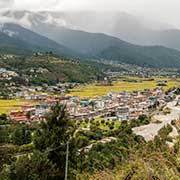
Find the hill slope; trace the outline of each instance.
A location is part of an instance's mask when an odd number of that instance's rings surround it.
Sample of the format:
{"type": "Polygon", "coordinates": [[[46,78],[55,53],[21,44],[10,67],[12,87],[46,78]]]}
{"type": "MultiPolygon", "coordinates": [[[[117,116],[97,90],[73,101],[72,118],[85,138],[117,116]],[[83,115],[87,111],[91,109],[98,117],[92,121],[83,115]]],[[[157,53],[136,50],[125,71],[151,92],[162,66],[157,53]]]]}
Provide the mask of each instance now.
{"type": "Polygon", "coordinates": [[[61,27],[56,27],[50,26],[52,27],[45,27],[46,31],[43,32],[45,36],[49,37],[57,42],[77,51],[85,56],[89,58],[95,58],[99,59],[100,58],[112,60],[141,66],[154,67],[180,67],[180,52],[176,50],[168,48],[161,46],[140,46],[128,43],[117,38],[103,34],[99,33],[91,33],[80,31],[68,29],[61,27]]]}
{"type": "MultiPolygon", "coordinates": [[[[180,68],[180,53],[176,50],[168,48],[161,46],[140,46],[128,43],[112,36],[107,35],[100,33],[91,33],[83,31],[76,30],[72,27],[57,14],[53,14],[48,12],[44,12],[44,14],[40,12],[36,13],[32,12],[21,11],[23,12],[7,12],[4,16],[12,18],[18,22],[22,25],[29,29],[29,31],[21,26],[8,23],[8,30],[15,32],[17,31],[22,35],[18,37],[18,40],[22,40],[36,47],[55,52],[57,54],[66,56],[77,57],[92,59],[103,59],[132,64],[149,67],[163,67],[180,68]],[[36,34],[40,34],[48,38],[45,39],[38,35],[36,34]],[[37,32],[32,35],[32,31],[37,32]]],[[[167,38],[171,39],[170,34],[167,38]]],[[[171,42],[167,39],[167,43],[171,42]]],[[[173,40],[172,44],[175,42],[173,40]]]]}
{"type": "Polygon", "coordinates": [[[39,51],[52,51],[57,54],[61,56],[79,56],[79,54],[70,49],[51,40],[46,37],[44,37],[39,34],[33,32],[19,25],[10,23],[6,23],[8,24],[3,24],[0,29],[1,40],[0,43],[1,51],[6,52],[11,52],[16,54],[27,53],[31,53],[39,51]]]}
{"type": "MultiPolygon", "coordinates": [[[[42,25],[47,24],[59,27],[64,27],[68,29],[73,29],[91,32],[99,32],[111,35],[129,42],[140,45],[159,45],[180,50],[180,30],[174,29],[171,25],[146,19],[123,12],[95,12],[91,11],[69,12],[50,12],[46,11],[42,12],[18,11],[4,11],[0,12],[0,13],[3,18],[9,18],[8,21],[15,22],[35,30],[41,29],[42,25]]],[[[43,28],[40,32],[47,31],[43,28]]]]}
{"type": "Polygon", "coordinates": [[[4,53],[21,54],[28,54],[32,53],[33,50],[35,50],[35,46],[34,48],[33,46],[18,39],[10,37],[7,35],[1,32],[0,33],[0,53],[4,53]]]}
{"type": "Polygon", "coordinates": [[[104,70],[106,70],[106,66],[102,64],[100,69],[98,66],[98,63],[94,63],[88,62],[84,63],[82,62],[69,60],[65,60],[56,56],[50,55],[42,55],[40,56],[33,56],[25,57],[25,58],[20,56],[16,58],[6,59],[1,59],[0,57],[0,62],[1,66],[7,69],[12,70],[18,73],[23,80],[22,83],[27,82],[25,79],[29,78],[28,79],[28,84],[35,85],[41,85],[45,84],[52,85],[56,85],[56,83],[63,82],[72,82],[85,83],[90,82],[96,80],[99,78],[103,79],[105,75],[103,71],[104,70]]]}

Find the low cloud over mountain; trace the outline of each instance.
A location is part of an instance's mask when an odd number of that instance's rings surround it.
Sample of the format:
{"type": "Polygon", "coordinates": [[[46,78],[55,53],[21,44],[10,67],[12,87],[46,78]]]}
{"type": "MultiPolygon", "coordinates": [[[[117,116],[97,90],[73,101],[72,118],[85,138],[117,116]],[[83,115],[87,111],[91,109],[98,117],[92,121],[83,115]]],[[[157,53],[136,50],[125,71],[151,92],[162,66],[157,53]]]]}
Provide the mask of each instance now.
{"type": "Polygon", "coordinates": [[[9,7],[14,4],[14,0],[0,0],[0,10],[1,8],[5,8],[9,7]]]}

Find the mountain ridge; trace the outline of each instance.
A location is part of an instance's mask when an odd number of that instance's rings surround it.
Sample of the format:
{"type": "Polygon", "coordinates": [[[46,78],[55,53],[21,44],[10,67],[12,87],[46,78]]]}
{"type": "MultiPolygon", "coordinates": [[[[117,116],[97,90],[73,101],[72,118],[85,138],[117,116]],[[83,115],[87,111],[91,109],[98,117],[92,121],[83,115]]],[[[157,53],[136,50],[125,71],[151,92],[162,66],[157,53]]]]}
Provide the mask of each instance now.
{"type": "Polygon", "coordinates": [[[4,40],[0,42],[1,49],[3,46],[3,41],[6,42],[6,47],[10,46],[12,43],[17,52],[20,51],[21,48],[25,47],[24,52],[31,53],[31,54],[38,51],[52,51],[58,55],[63,56],[72,57],[79,56],[79,54],[68,48],[53,41],[48,38],[36,33],[17,24],[7,23],[3,23],[5,24],[1,25],[0,31],[4,38],[4,40]],[[8,41],[6,40],[7,38],[8,40],[8,41]]]}
{"type": "MultiPolygon", "coordinates": [[[[27,19],[27,12],[28,14],[28,18],[32,21],[31,25],[25,28],[18,25],[13,24],[9,23],[6,32],[14,32],[16,36],[16,32],[17,28],[21,35],[20,40],[25,39],[25,41],[35,46],[39,46],[43,49],[50,51],[53,51],[59,55],[67,56],[75,58],[88,59],[100,59],[116,61],[121,63],[134,64],[139,66],[156,67],[154,68],[163,67],[180,68],[180,52],[176,50],[165,47],[161,45],[151,46],[142,46],[129,43],[116,37],[111,36],[101,33],[92,33],[74,29],[67,28],[66,26],[62,26],[59,24],[52,24],[52,21],[48,21],[44,19],[46,15],[41,16],[41,13],[33,13],[25,11],[27,19]],[[34,35],[31,37],[32,33],[34,35]],[[35,15],[38,14],[38,17],[35,15]]],[[[16,13],[16,18],[18,19],[23,17],[24,12],[19,13],[21,14],[16,13]]],[[[8,12],[8,16],[15,16],[13,13],[8,12]]]]}

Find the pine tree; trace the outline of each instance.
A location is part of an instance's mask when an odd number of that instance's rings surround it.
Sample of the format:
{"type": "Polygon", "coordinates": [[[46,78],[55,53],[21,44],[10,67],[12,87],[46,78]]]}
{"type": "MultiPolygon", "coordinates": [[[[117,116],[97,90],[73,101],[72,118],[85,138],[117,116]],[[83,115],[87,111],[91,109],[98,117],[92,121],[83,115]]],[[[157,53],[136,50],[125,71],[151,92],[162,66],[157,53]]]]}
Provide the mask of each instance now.
{"type": "Polygon", "coordinates": [[[28,126],[23,126],[25,125],[21,126],[14,130],[16,131],[13,132],[12,139],[13,143],[17,145],[20,145],[32,143],[31,142],[32,139],[31,132],[28,126]]]}
{"type": "Polygon", "coordinates": [[[75,131],[72,121],[69,120],[67,114],[66,116],[65,106],[60,105],[56,105],[53,109],[53,111],[46,120],[41,123],[40,128],[35,134],[34,142],[36,149],[37,149],[42,152],[47,153],[48,153],[48,157],[56,166],[59,170],[58,178],[63,180],[64,176],[65,168],[66,146],[68,141],[69,141],[70,161],[75,157],[74,152],[75,154],[75,148],[72,137],[75,131]]]}

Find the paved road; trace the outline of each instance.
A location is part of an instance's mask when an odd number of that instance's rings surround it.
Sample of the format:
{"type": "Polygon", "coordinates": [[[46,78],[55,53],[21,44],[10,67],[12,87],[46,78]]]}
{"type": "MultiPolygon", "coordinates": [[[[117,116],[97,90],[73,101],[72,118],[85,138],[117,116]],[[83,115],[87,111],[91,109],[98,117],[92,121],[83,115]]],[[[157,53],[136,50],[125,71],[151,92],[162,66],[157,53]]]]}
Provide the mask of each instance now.
{"type": "MultiPolygon", "coordinates": [[[[177,100],[172,101],[174,102],[169,102],[167,105],[167,107],[171,109],[171,113],[166,115],[156,115],[153,117],[162,123],[157,124],[155,123],[151,123],[151,124],[139,127],[133,128],[133,131],[135,134],[143,136],[147,142],[148,141],[153,140],[156,135],[158,135],[158,131],[166,125],[169,124],[171,124],[172,121],[175,120],[179,119],[180,115],[180,106],[176,106],[177,102],[177,100]]],[[[179,134],[178,133],[176,129],[177,128],[173,128],[173,130],[171,134],[170,135],[174,137],[175,137],[179,134]]],[[[175,99],[178,99],[179,95],[178,97],[175,99]]]]}

